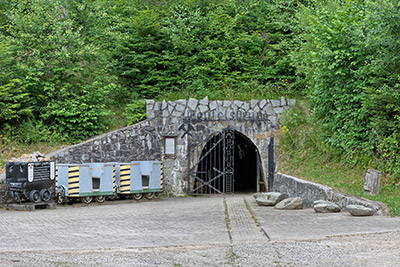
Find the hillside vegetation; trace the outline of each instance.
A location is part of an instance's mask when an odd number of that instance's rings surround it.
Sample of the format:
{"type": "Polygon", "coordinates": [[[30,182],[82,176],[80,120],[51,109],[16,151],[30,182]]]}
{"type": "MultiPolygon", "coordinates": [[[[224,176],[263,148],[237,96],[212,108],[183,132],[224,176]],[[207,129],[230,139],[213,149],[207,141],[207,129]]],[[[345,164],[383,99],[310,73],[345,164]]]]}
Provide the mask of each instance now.
{"type": "Polygon", "coordinates": [[[299,108],[303,113],[293,111],[284,124],[282,139],[284,155],[295,155],[305,138],[297,138],[298,129],[312,124],[312,140],[320,152],[335,156],[363,169],[373,167],[382,170],[388,177],[387,183],[396,188],[400,178],[400,92],[399,88],[400,60],[400,25],[399,6],[396,1],[386,0],[328,0],[324,1],[306,0],[299,1],[289,0],[164,0],[93,0],[11,0],[0,2],[0,139],[2,160],[25,146],[45,143],[57,146],[81,141],[100,133],[136,122],[144,118],[144,99],[169,100],[192,97],[199,98],[207,96],[211,99],[246,100],[286,96],[304,100],[299,108]]]}

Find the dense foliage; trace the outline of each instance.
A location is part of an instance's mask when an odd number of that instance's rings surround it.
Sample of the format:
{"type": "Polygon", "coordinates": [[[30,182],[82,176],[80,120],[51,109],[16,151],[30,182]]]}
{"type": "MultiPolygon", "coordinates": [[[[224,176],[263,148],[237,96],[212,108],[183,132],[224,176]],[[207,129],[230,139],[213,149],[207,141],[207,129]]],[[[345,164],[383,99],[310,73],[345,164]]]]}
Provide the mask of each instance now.
{"type": "Polygon", "coordinates": [[[44,128],[47,134],[43,136],[44,141],[48,134],[56,134],[65,138],[75,140],[89,137],[99,132],[102,128],[102,117],[107,115],[106,100],[109,91],[116,87],[114,75],[108,70],[108,61],[100,46],[93,41],[85,26],[88,19],[101,20],[100,15],[94,18],[89,16],[86,12],[89,6],[70,1],[67,5],[62,1],[16,1],[11,4],[7,13],[7,23],[3,28],[0,36],[2,55],[0,64],[1,96],[1,109],[0,120],[2,127],[11,130],[15,129],[26,141],[25,131],[18,131],[29,126],[44,128]]]}
{"type": "Polygon", "coordinates": [[[279,95],[299,90],[294,68],[290,64],[289,52],[296,44],[293,37],[297,32],[297,25],[292,23],[297,5],[296,1],[275,0],[271,1],[245,1],[227,0],[221,1],[181,0],[158,1],[116,0],[108,1],[56,0],[18,1],[14,0],[0,5],[1,15],[0,51],[1,111],[0,116],[1,130],[15,135],[28,142],[37,140],[23,133],[42,132],[43,140],[52,135],[71,141],[84,139],[97,133],[107,127],[112,116],[108,109],[117,110],[127,117],[127,122],[131,123],[143,118],[142,99],[168,96],[172,92],[190,94],[197,97],[224,98],[234,98],[242,91],[250,91],[251,96],[258,94],[262,97],[267,92],[275,92],[279,95]]]}
{"type": "Polygon", "coordinates": [[[368,160],[367,164],[371,164],[374,157],[380,159],[381,166],[376,166],[391,172],[396,172],[400,176],[399,170],[400,166],[400,96],[398,83],[400,71],[399,50],[400,25],[399,8],[396,2],[388,0],[371,1],[367,0],[348,1],[333,0],[315,3],[312,7],[303,7],[298,15],[303,32],[301,36],[303,43],[298,52],[294,53],[294,61],[297,66],[298,71],[304,74],[308,83],[307,90],[318,121],[324,128],[323,134],[326,140],[333,148],[337,148],[352,157],[362,157],[368,160]]]}
{"type": "Polygon", "coordinates": [[[116,38],[110,49],[117,64],[116,69],[123,85],[131,93],[140,97],[153,98],[165,92],[176,91],[180,92],[184,91],[201,96],[216,98],[234,97],[237,91],[257,89],[266,91],[290,86],[296,81],[295,72],[289,61],[290,48],[295,46],[293,35],[297,32],[296,24],[292,24],[297,1],[238,1],[234,0],[216,1],[176,1],[148,2],[138,1],[133,5],[128,5],[126,0],[116,1],[110,13],[116,38]]]}
{"type": "Polygon", "coordinates": [[[307,0],[164,0],[96,0],[92,1],[74,0],[0,0],[0,134],[3,139],[9,138],[29,143],[55,139],[71,142],[82,140],[108,129],[114,125],[133,123],[144,118],[144,98],[156,98],[208,97],[212,99],[247,99],[286,95],[298,97],[306,94],[312,106],[315,123],[322,126],[317,135],[330,147],[354,159],[363,158],[364,163],[400,176],[400,96],[399,89],[400,25],[399,6],[395,0],[327,0],[323,1],[307,0]]]}

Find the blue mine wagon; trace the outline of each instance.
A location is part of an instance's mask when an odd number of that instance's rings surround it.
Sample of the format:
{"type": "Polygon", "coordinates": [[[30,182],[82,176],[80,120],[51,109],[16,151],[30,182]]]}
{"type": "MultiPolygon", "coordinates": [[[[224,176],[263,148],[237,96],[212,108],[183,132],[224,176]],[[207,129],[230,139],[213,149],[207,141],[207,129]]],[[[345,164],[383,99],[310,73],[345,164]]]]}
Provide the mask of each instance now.
{"type": "Polygon", "coordinates": [[[89,204],[93,199],[100,203],[104,202],[107,197],[112,198],[118,197],[123,198],[133,198],[139,200],[144,196],[149,199],[163,191],[162,172],[162,163],[159,161],[136,161],[128,163],[97,163],[75,164],[57,164],[56,169],[56,188],[57,202],[60,203],[79,199],[84,203],[89,204]]]}

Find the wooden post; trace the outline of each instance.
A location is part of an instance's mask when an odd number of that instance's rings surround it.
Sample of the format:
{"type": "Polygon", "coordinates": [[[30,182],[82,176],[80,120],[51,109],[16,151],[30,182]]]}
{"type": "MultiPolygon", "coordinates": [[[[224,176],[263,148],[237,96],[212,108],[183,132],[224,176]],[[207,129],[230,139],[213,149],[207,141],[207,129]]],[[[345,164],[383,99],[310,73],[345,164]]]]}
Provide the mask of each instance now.
{"type": "Polygon", "coordinates": [[[364,190],[365,192],[369,192],[372,195],[378,195],[380,191],[380,183],[382,174],[380,171],[371,169],[368,169],[365,179],[364,190]]]}

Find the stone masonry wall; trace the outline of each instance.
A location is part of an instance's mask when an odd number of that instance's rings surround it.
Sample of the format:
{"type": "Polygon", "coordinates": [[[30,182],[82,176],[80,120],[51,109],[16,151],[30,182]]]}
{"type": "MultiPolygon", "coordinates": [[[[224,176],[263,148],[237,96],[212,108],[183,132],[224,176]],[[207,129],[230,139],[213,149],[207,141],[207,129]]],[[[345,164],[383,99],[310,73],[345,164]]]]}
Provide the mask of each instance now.
{"type": "Polygon", "coordinates": [[[304,203],[306,207],[312,207],[313,202],[317,200],[324,200],[333,202],[339,205],[342,210],[346,210],[346,205],[354,204],[369,207],[375,210],[377,215],[389,215],[387,208],[383,204],[363,198],[350,195],[337,191],[327,186],[300,179],[292,176],[286,175],[278,172],[275,177],[272,189],[273,191],[287,194],[290,197],[300,197],[304,199],[304,203]]]}
{"type": "Polygon", "coordinates": [[[164,164],[164,172],[166,192],[176,195],[182,195],[188,192],[187,170],[188,166],[188,143],[199,143],[197,154],[211,137],[227,128],[237,131],[247,137],[257,148],[264,171],[264,181],[266,185],[266,178],[268,162],[268,146],[275,130],[279,129],[280,116],[291,106],[295,104],[295,100],[287,100],[283,97],[279,100],[252,100],[247,102],[237,101],[209,101],[207,97],[201,100],[194,99],[156,102],[150,99],[146,103],[147,120],[134,125],[99,136],[82,143],[48,154],[60,163],[107,162],[113,161],[126,162],[137,160],[162,160],[164,164]],[[165,137],[176,137],[176,156],[166,158],[163,143],[165,137]],[[193,128],[189,134],[184,134],[189,127],[189,123],[193,128]]]}
{"type": "Polygon", "coordinates": [[[128,162],[136,160],[161,160],[161,139],[155,128],[147,120],[137,124],[104,134],[78,144],[53,152],[47,155],[48,156],[59,163],[74,163],[97,162],[128,162]]]}

